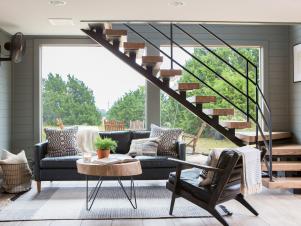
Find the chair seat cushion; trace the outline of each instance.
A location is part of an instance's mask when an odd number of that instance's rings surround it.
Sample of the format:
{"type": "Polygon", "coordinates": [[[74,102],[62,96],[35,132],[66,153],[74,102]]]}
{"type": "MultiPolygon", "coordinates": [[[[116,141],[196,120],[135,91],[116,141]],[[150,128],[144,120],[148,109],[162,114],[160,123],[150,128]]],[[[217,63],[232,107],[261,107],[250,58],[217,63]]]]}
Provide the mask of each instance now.
{"type": "Polygon", "coordinates": [[[170,161],[169,161],[167,156],[137,156],[134,158],[140,160],[141,166],[143,168],[176,168],[177,164],[176,162],[170,161]]]}
{"type": "Polygon", "coordinates": [[[43,158],[40,162],[40,167],[46,169],[76,169],[76,161],[81,158],[83,157],[79,156],[63,156],[61,157],[49,157],[43,158]]]}
{"type": "MultiPolygon", "coordinates": [[[[209,186],[198,186],[202,179],[203,180],[200,176],[201,170],[196,168],[191,168],[193,169],[182,170],[180,181],[181,188],[187,192],[188,192],[200,200],[209,201],[212,192],[209,186]]],[[[169,183],[174,184],[175,182],[176,176],[175,178],[176,173],[172,171],[169,176],[169,180],[168,178],[169,183]]]]}

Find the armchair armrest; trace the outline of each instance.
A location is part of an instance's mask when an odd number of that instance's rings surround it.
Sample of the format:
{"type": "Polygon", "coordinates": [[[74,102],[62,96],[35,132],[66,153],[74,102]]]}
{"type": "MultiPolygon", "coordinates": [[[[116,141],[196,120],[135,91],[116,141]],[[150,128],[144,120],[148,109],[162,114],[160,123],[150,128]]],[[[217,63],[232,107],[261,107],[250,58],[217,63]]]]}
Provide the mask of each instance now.
{"type": "Polygon", "coordinates": [[[222,169],[209,166],[196,164],[187,162],[182,160],[170,158],[168,158],[168,160],[176,162],[180,165],[188,166],[206,170],[216,172],[223,172],[224,170],[222,169]]]}
{"type": "Polygon", "coordinates": [[[176,149],[177,147],[178,155],[179,159],[181,160],[185,160],[186,158],[186,143],[182,141],[178,141],[177,144],[176,149]]]}
{"type": "Polygon", "coordinates": [[[35,145],[34,154],[34,174],[35,180],[40,181],[40,160],[44,158],[47,152],[47,147],[48,143],[47,141],[45,142],[39,143],[35,145]]]}

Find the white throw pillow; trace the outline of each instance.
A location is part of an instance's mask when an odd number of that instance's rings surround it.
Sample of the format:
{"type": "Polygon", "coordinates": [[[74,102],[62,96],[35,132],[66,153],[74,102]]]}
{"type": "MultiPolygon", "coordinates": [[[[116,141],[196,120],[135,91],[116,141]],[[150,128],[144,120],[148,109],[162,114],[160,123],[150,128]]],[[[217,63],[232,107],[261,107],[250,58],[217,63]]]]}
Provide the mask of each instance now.
{"type": "Polygon", "coordinates": [[[156,137],[152,138],[138,139],[133,139],[131,143],[130,149],[128,153],[128,155],[133,156],[157,156],[157,152],[160,139],[156,137]]]}
{"type": "Polygon", "coordinates": [[[1,168],[3,172],[3,182],[2,186],[6,192],[11,193],[16,193],[26,191],[30,189],[31,187],[31,180],[32,174],[30,169],[28,165],[27,159],[24,151],[21,151],[19,154],[15,155],[6,151],[2,151],[0,163],[1,168]]]}

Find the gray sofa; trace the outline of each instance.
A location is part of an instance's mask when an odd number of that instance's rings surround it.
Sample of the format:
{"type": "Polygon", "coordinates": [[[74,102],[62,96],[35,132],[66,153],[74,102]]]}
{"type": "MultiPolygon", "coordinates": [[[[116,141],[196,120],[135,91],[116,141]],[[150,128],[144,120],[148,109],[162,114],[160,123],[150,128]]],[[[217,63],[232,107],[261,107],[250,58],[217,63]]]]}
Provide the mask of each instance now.
{"type": "MultiPolygon", "coordinates": [[[[35,145],[34,158],[34,177],[37,182],[37,188],[39,192],[41,189],[41,181],[57,181],[80,180],[84,180],[85,176],[77,173],[76,162],[81,156],[48,157],[46,157],[47,149],[47,141],[35,145]]],[[[169,173],[176,170],[176,162],[166,160],[169,156],[157,156],[153,157],[149,156],[136,156],[136,158],[140,160],[143,174],[134,178],[136,179],[143,180],[155,180],[168,179],[169,173]]],[[[117,131],[115,132],[99,132],[101,137],[109,137],[118,142],[118,146],[115,153],[124,154],[128,153],[132,139],[140,139],[149,137],[150,133],[149,131],[117,131]]],[[[176,148],[178,155],[178,159],[185,160],[186,150],[186,144],[181,142],[176,143],[176,148]]],[[[105,178],[109,180],[113,178],[105,178]]],[[[96,178],[91,178],[92,179],[98,179],[96,178]]]]}

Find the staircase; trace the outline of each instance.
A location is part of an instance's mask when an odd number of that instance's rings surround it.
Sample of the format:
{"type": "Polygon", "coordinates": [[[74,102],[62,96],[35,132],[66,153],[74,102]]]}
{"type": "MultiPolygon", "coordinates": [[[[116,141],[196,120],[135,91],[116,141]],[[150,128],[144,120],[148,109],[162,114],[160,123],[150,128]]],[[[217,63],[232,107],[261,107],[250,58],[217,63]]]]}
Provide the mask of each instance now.
{"type": "Polygon", "coordinates": [[[184,27],[179,24],[170,23],[170,34],[168,35],[160,30],[159,26],[155,24],[145,24],[170,42],[171,52],[169,54],[165,52],[148,38],[136,30],[132,24],[121,24],[126,29],[114,29],[110,23],[91,23],[88,29],[82,29],[83,32],[93,40],[104,47],[143,76],[149,81],[180,103],[202,120],[238,146],[243,146],[245,143],[236,132],[239,129],[251,128],[251,121],[256,125],[255,140],[254,142],[258,148],[262,148],[268,151],[265,160],[264,170],[268,171],[269,177],[266,182],[271,184],[274,180],[272,167],[273,159],[268,157],[272,155],[272,140],[267,140],[262,128],[268,129],[269,136],[272,137],[271,114],[269,106],[258,83],[258,70],[256,65],[250,61],[231,46],[203,25],[198,25],[198,28],[206,31],[210,35],[218,40],[228,47],[242,58],[246,65],[246,71],[242,72],[218,55],[199,40],[194,37],[186,31],[184,27]],[[173,39],[175,29],[190,38],[199,45],[204,48],[232,70],[236,72],[246,80],[246,90],[241,90],[230,82],[208,65],[190,53],[173,39]],[[206,68],[241,95],[246,101],[246,109],[240,108],[229,98],[209,85],[206,81],[175,60],[173,56],[173,46],[179,47],[183,52],[189,55],[201,65],[206,68]],[[161,65],[163,61],[163,56],[153,55],[142,56],[147,43],[156,49],[170,60],[171,64],[170,69],[161,69],[161,65]],[[170,80],[177,76],[180,76],[184,70],[198,81],[193,83],[178,83],[175,89],[169,86],[170,80]],[[205,108],[206,104],[216,102],[219,95],[233,107],[224,109],[216,108],[211,109],[205,108]],[[216,94],[208,97],[200,95],[189,97],[188,92],[199,89],[201,86],[205,86],[216,94]],[[240,121],[230,120],[220,120],[221,116],[234,116],[234,108],[245,116],[245,120],[240,121]],[[142,42],[132,42],[128,40],[128,32],[140,38],[142,42]],[[256,79],[251,79],[249,75],[250,68],[254,69],[256,75],[256,79]],[[249,90],[251,86],[255,89],[256,93],[255,97],[250,95],[249,90]],[[254,116],[249,112],[252,107],[257,110],[254,116]],[[173,69],[175,64],[182,69],[173,69]],[[141,63],[138,63],[137,59],[141,59],[141,63]],[[264,108],[260,107],[263,102],[264,108]],[[260,119],[264,122],[263,126],[260,119]]]}

